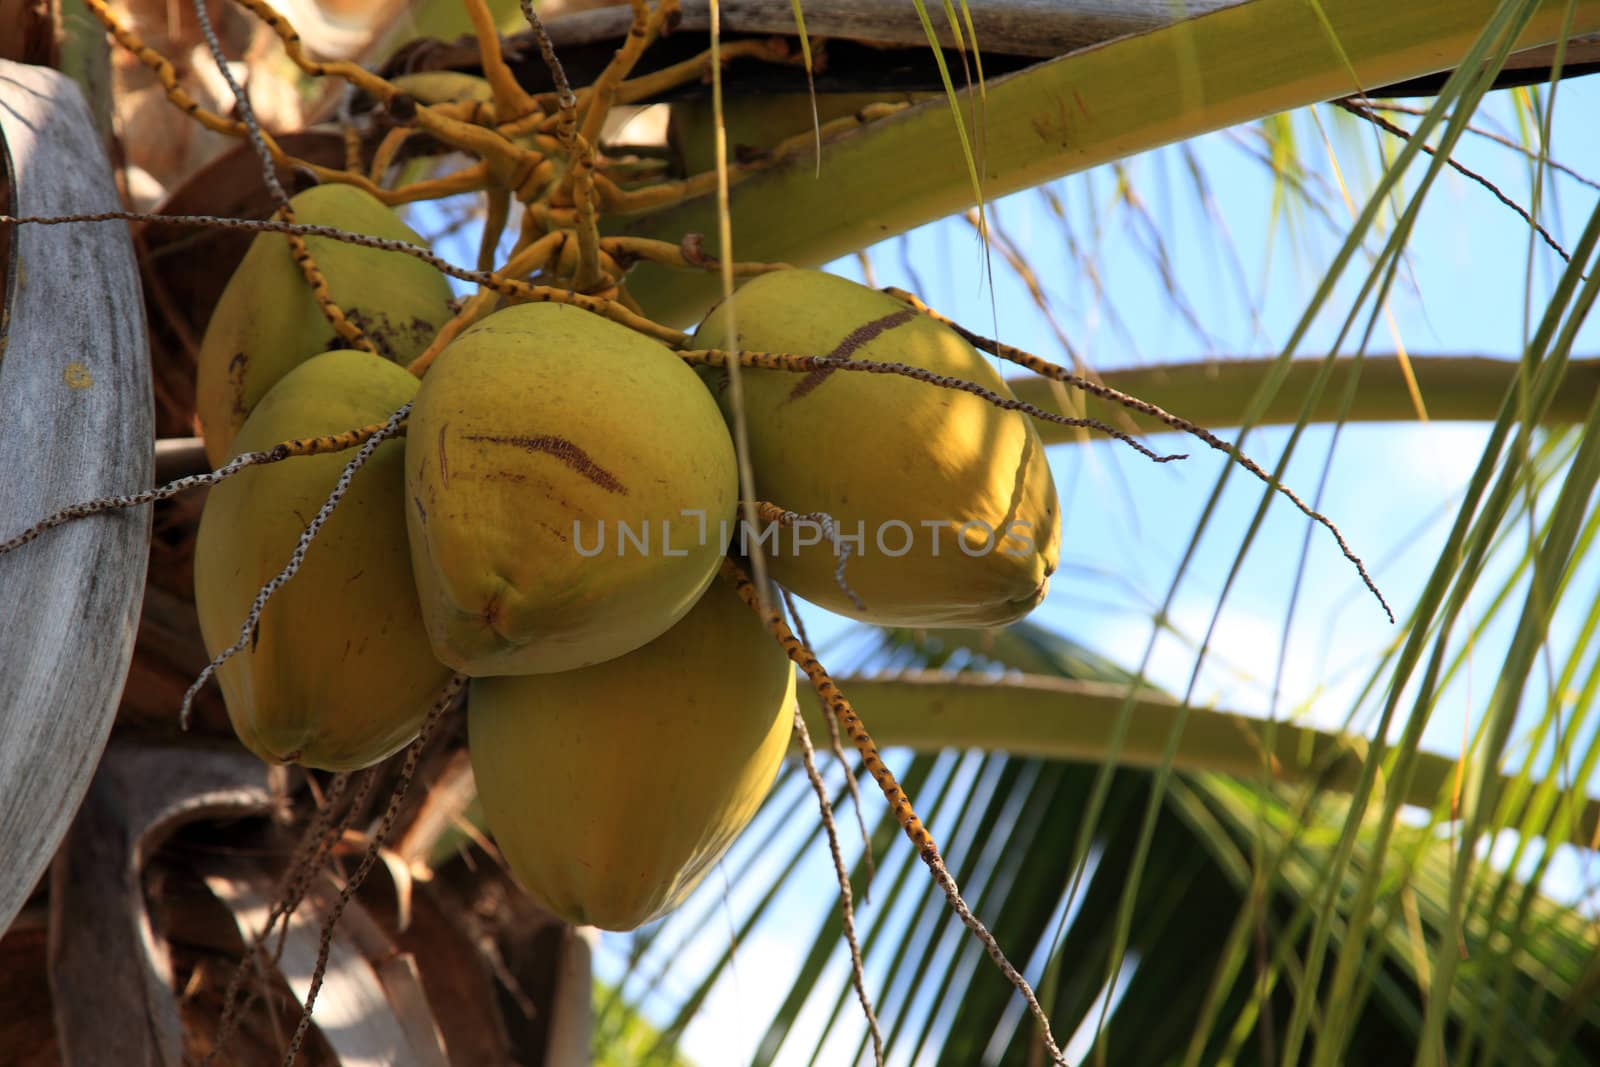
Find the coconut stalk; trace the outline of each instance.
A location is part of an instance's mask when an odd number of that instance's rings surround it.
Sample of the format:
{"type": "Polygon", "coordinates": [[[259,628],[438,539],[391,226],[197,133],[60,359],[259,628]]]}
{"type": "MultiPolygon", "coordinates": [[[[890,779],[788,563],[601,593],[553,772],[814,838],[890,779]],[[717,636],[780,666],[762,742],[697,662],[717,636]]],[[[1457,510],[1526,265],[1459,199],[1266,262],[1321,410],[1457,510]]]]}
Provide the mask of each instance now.
{"type": "MultiPolygon", "coordinates": [[[[987,83],[981,104],[974,93],[958,93],[960,121],[972,130],[976,114],[982,195],[991,199],[1146,150],[1277,113],[1451,68],[1465,55],[1498,5],[1494,0],[1421,0],[1407,4],[1370,0],[1315,5],[1299,0],[1252,0],[1064,56],[987,83]]],[[[730,214],[735,258],[815,266],[973,205],[974,187],[949,102],[931,99],[825,144],[820,161],[808,150],[736,182],[730,214]]],[[[642,264],[630,279],[630,289],[655,319],[681,325],[696,320],[720,293],[712,273],[674,273],[642,264]]],[[[1518,49],[1547,45],[1565,31],[1577,36],[1600,31],[1600,0],[1546,0],[1515,42],[1518,49]]],[[[626,233],[676,242],[687,233],[717,233],[716,197],[708,195],[617,224],[626,233]]]]}

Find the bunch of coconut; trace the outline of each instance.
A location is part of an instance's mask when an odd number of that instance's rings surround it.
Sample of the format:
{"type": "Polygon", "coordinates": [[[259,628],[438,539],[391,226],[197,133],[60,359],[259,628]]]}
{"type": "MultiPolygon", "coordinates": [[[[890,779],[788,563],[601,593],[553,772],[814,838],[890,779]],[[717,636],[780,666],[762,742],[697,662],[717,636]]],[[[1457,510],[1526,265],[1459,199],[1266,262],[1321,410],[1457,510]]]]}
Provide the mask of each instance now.
{"type": "MultiPolygon", "coordinates": [[[[1056,501],[1042,447],[1027,419],[968,394],[897,376],[745,370],[740,389],[757,494],[792,512],[824,512],[854,546],[845,590],[837,577],[839,541],[741,529],[729,391],[716,375],[699,376],[669,347],[591,312],[558,302],[503,306],[445,346],[420,380],[406,368],[452,314],[447,283],[426,262],[380,250],[308,237],[333,299],[378,351],[340,349],[282,235],[261,234],[229,284],[205,337],[199,365],[199,412],[212,461],[379,422],[412,403],[405,436],[379,444],[305,553],[298,575],[269,601],[246,647],[217,673],[238,738],[263,759],[339,771],[369,766],[407,745],[453,674],[468,674],[468,742],[487,826],[514,872],[534,897],[566,921],[625,931],[660,916],[683,900],[754,815],[777,774],[795,714],[795,672],[764,623],[717,574],[726,555],[763,550],[773,579],[813,602],[870,622],[919,626],[1005,624],[1041,599],[1057,548],[1056,501]]],[[[719,309],[698,332],[697,345],[906,363],[1006,393],[1000,377],[955,333],[884,295],[823,273],[788,271],[757,277],[734,296],[738,340],[723,336],[719,309]]],[[[277,575],[345,472],[350,454],[326,454],[252,467],[210,491],[199,532],[194,577],[203,636],[213,655],[233,643],[262,586],[277,575]]],[[[295,197],[296,219],[422,244],[387,208],[358,190],[333,184],[295,197]]]]}

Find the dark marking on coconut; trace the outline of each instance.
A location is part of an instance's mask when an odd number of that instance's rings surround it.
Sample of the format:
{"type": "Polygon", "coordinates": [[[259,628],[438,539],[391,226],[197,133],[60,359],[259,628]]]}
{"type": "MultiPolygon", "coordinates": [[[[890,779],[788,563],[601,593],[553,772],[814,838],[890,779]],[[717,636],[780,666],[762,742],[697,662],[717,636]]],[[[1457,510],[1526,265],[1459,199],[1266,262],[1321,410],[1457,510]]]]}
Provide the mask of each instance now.
{"type": "MultiPolygon", "coordinates": [[[[916,316],[916,310],[908,308],[868,322],[850,331],[828,355],[830,359],[850,359],[857,350],[882,334],[903,324],[916,316]]],[[[788,398],[789,402],[799,400],[820,386],[833,372],[833,368],[824,367],[810,372],[794,387],[788,398]]]]}
{"type": "Polygon", "coordinates": [[[241,350],[233,356],[228,365],[227,376],[232,395],[232,408],[234,413],[242,418],[249,413],[244,400],[244,380],[249,362],[249,356],[241,350]]]}
{"type": "Polygon", "coordinates": [[[410,322],[403,328],[410,334],[412,345],[416,346],[419,353],[425,348],[438,331],[436,326],[419,316],[412,315],[410,322]]]}
{"type": "Polygon", "coordinates": [[[438,448],[441,484],[442,488],[448,489],[449,478],[446,451],[446,431],[449,423],[443,423],[438,433],[438,448]]]}
{"type": "Polygon", "coordinates": [[[361,331],[373,345],[379,355],[392,362],[397,361],[397,354],[390,336],[392,329],[387,317],[380,314],[375,317],[360,308],[345,309],[345,317],[361,331]]]}
{"type": "Polygon", "coordinates": [[[501,591],[496,591],[485,603],[480,614],[485,626],[493,632],[495,629],[495,623],[499,614],[501,595],[501,591]]]}
{"type": "Polygon", "coordinates": [[[467,435],[465,440],[480,441],[517,447],[532,453],[539,452],[549,454],[606,491],[624,496],[628,495],[628,490],[617,477],[597,464],[586,452],[565,438],[553,435],[526,436],[522,435],[467,435]]]}

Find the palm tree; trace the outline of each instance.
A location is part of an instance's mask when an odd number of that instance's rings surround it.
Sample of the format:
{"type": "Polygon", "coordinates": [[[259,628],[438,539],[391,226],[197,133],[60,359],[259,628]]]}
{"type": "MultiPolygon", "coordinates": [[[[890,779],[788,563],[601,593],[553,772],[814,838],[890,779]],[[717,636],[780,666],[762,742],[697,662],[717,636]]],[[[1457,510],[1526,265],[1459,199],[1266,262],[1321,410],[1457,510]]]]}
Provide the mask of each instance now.
{"type": "MultiPolygon", "coordinates": [[[[1224,714],[1154,688],[1150,662],[1119,665],[1036,624],[995,632],[861,632],[844,645],[845,686],[882,742],[915,750],[898,768],[979,916],[1034,985],[1059,1038],[1100,1062],[1591,1062],[1596,1042],[1593,933],[1579,911],[1541,891],[1561,847],[1592,843],[1589,609],[1569,605],[1594,528],[1592,394],[1572,347],[1594,295],[1594,220],[1571,245],[1563,274],[1528,307],[1529,339],[1517,362],[1366,356],[1362,335],[1394,287],[1418,210],[1513,53],[1559,77],[1572,56],[1522,51],[1600,31],[1600,5],[1526,2],[1326,5],[1256,0],[1243,5],[1131,5],[1097,46],[1051,59],[1085,23],[1071,7],[972,2],[913,21],[885,4],[802,5],[811,35],[943,42],[896,86],[841,45],[821,64],[729,78],[723,123],[747,146],[726,211],[714,190],[606,223],[619,233],[670,240],[728,230],[740,259],[817,264],[981,202],[974,220],[1005,268],[1028,275],[1028,251],[991,211],[999,195],[1236,123],[1253,121],[1285,203],[1326,210],[1284,111],[1340,96],[1365,113],[1390,84],[1435,96],[1390,153],[1278,355],[1193,373],[1159,366],[1102,377],[1212,427],[1289,427],[1278,478],[1310,425],[1414,417],[1413,379],[1435,417],[1479,418],[1489,427],[1481,461],[1432,570],[1350,709],[1377,708],[1376,721],[1335,730],[1224,714]],[[1423,748],[1423,729],[1499,618],[1508,629],[1479,733],[1459,762],[1423,748]],[[1327,359],[1294,360],[1319,314],[1349,315],[1327,359]],[[807,77],[853,96],[803,108],[761,92],[805,87],[807,77]],[[1485,863],[1476,844],[1500,835],[1510,854],[1485,863]],[[1572,617],[1577,638],[1551,638],[1572,617]]],[[[306,1051],[328,1061],[383,1047],[455,1062],[580,1062],[590,1034],[586,938],[544,915],[514,888],[472,819],[460,724],[447,719],[413,758],[428,791],[408,793],[383,824],[395,832],[382,853],[366,850],[397,766],[360,781],[288,780],[230,752],[218,702],[196,708],[201,744],[170,729],[176,695],[205,661],[194,632],[185,556],[198,505],[174,503],[158,514],[152,580],[119,727],[53,873],[0,944],[21,974],[50,973],[55,1032],[14,1013],[18,1047],[93,1059],[85,1035],[110,1032],[155,1060],[206,1054],[247,932],[260,927],[293,841],[282,801],[322,811],[334,871],[289,888],[303,899],[272,978],[255,979],[229,1057],[270,1059],[288,1038],[324,947],[334,960],[306,1051]],[[369,854],[384,859],[358,898],[344,891],[369,854]],[[347,921],[329,941],[320,920],[343,911],[347,921]]],[[[857,932],[891,1062],[1042,1062],[1038,1033],[1014,991],[947,910],[890,818],[860,805],[873,864],[852,848],[854,897],[874,896],[857,932]]],[[[795,869],[819,847],[805,777],[791,769],[726,867],[727,906],[715,878],[686,909],[633,937],[618,982],[598,995],[591,1030],[601,1059],[671,1062],[677,1040],[742,959],[734,947],[697,961],[692,946],[745,944],[785,918],[795,869]]],[[[871,1050],[852,992],[838,911],[818,925],[758,1043],[758,1060],[855,1061],[871,1050]]],[[[655,320],[683,324],[718,295],[714,273],[669,273],[641,264],[628,287],[655,320]]],[[[203,297],[224,251],[146,273],[158,351],[205,316],[172,312],[171,283],[203,297]]],[[[166,433],[182,432],[186,413],[181,356],[157,363],[166,433]]],[[[716,121],[701,101],[673,102],[676,135],[687,153],[716,121]]],[[[1527,145],[1547,145],[1549,96],[1529,93],[1527,145]]],[[[1020,381],[1017,393],[1044,408],[1080,413],[1044,382],[1020,381]]],[[[551,34],[573,56],[609,15],[551,34]]],[[[1240,567],[1275,492],[1267,486],[1234,559],[1240,567]]],[[[515,70],[528,85],[549,84],[535,49],[515,70]]],[[[1192,533],[1191,550],[1222,512],[1214,498],[1192,533]]],[[[151,227],[152,264],[180,238],[151,227]]],[[[1153,620],[1167,628],[1183,567],[1153,620]]],[[[844,776],[830,768],[826,786],[843,802],[844,776]]]]}

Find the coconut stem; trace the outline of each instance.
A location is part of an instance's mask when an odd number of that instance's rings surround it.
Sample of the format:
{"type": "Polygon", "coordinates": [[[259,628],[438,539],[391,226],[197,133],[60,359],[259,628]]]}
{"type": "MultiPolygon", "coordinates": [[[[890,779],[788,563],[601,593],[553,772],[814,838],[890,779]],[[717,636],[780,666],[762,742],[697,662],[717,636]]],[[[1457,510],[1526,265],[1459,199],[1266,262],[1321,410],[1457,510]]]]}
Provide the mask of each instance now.
{"type": "Polygon", "coordinates": [[[874,1063],[880,1067],[884,1064],[883,1034],[865,984],[864,966],[855,928],[853,898],[848,872],[844,864],[831,804],[828,799],[826,789],[815,763],[814,748],[802,715],[796,705],[794,716],[794,731],[800,745],[805,772],[817,798],[838,883],[843,933],[850,953],[853,983],[870,1031],[874,1053],[874,1063]]]}
{"type": "Polygon", "coordinates": [[[466,674],[456,673],[445,685],[426,716],[416,739],[407,748],[398,780],[390,795],[386,809],[357,868],[341,889],[322,926],[317,959],[301,1015],[283,1062],[283,1067],[293,1067],[311,1022],[315,1003],[324,978],[331,950],[333,932],[349,902],[364,881],[377,860],[398,815],[401,806],[413,780],[420,755],[438,721],[455,701],[467,682],[466,674]]]}
{"type": "Polygon", "coordinates": [[[682,349],[677,355],[690,365],[720,367],[735,365],[748,368],[820,375],[818,381],[836,371],[899,376],[916,380],[936,387],[969,393],[1002,410],[1015,411],[1033,418],[1066,426],[1093,429],[1127,445],[1154,462],[1161,463],[1187,458],[1186,454],[1158,454],[1131,436],[1095,419],[1065,416],[990,390],[970,381],[902,363],[849,359],[816,355],[711,349],[682,349]]]}
{"type": "MultiPolygon", "coordinates": [[[[320,870],[334,841],[338,840],[364,807],[376,773],[370,772],[365,775],[356,795],[348,805],[340,805],[352,775],[346,773],[335,775],[322,805],[304,832],[284,873],[274,902],[261,929],[256,932],[230,978],[224,994],[222,1012],[213,1045],[202,1061],[202,1067],[210,1067],[234,1035],[240,1021],[241,1006],[239,1000],[245,977],[280,920],[292,914],[309,888],[316,871],[320,870]]],[[[287,934],[287,921],[271,958],[275,961],[281,957],[287,934]]]]}
{"type": "Polygon", "coordinates": [[[784,621],[780,610],[760,596],[753,582],[738,564],[725,558],[720,575],[732,583],[745,603],[764,618],[769,630],[791,659],[806,675],[828,712],[835,715],[861,756],[864,765],[879,786],[897,821],[960,919],[976,937],[1010,983],[1022,995],[1040,1027],[1041,1039],[1054,1063],[1066,1063],[1065,1057],[1055,1042],[1047,1015],[1026,978],[1012,965],[985,924],[971,911],[943,860],[935,840],[915,812],[908,796],[884,763],[876,745],[855,710],[812,651],[796,637],[784,621]]]}
{"type": "Polygon", "coordinates": [[[139,506],[170,498],[188,489],[214,485],[251,466],[277,462],[291,458],[339,452],[362,445],[384,429],[386,424],[379,423],[331,435],[288,440],[268,449],[241,454],[214,471],[183,477],[156,488],[138,493],[97,498],[69,506],[43,519],[0,544],[1,556],[30,542],[46,531],[80,518],[139,506]]]}
{"type": "Polygon", "coordinates": [[[1156,420],[1175,430],[1191,435],[1230,457],[1247,471],[1291,501],[1299,511],[1329,530],[1345,558],[1354,565],[1363,583],[1378,601],[1392,624],[1396,617],[1359,557],[1355,555],[1334,523],[1304,502],[1296,493],[1267,472],[1238,448],[1192,422],[1148,402],[1086,378],[1036,355],[973,332],[951,319],[935,311],[913,294],[890,286],[883,291],[952,329],[978,349],[1025,368],[1042,377],[1052,379],[1156,420]]]}
{"type": "MultiPolygon", "coordinates": [[[[847,788],[851,798],[858,830],[863,846],[862,856],[865,870],[865,882],[863,890],[863,901],[870,904],[870,887],[875,877],[875,867],[871,839],[866,827],[857,777],[845,756],[840,729],[837,719],[831,715],[824,716],[830,737],[830,748],[845,775],[847,788]]],[[[791,592],[786,588],[780,588],[781,596],[789,618],[793,620],[795,632],[804,645],[811,647],[807,633],[791,592]]]]}

